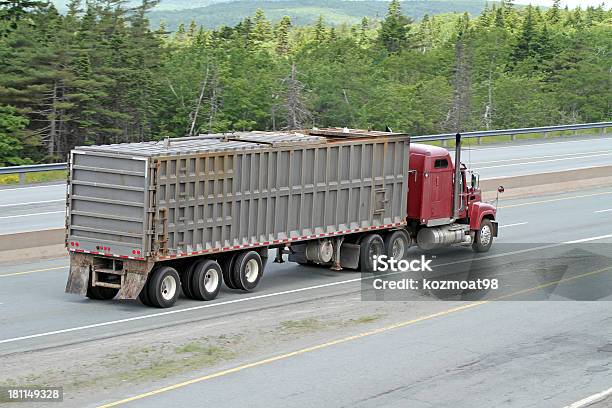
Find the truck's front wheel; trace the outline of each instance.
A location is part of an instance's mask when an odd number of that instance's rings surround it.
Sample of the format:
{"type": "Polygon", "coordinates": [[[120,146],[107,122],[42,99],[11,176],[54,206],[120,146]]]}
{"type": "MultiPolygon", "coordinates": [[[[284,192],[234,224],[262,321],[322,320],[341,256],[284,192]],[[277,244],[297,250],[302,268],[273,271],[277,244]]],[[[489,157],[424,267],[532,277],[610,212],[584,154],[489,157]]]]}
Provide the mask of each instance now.
{"type": "Polygon", "coordinates": [[[177,299],[179,294],[180,280],[178,272],[173,268],[165,266],[154,270],[147,284],[148,286],[148,299],[152,306],[162,308],[167,308],[173,306],[177,299]]]}
{"type": "Polygon", "coordinates": [[[476,231],[474,241],[472,245],[473,250],[477,252],[487,252],[491,248],[493,241],[493,227],[491,221],[488,219],[483,219],[480,226],[480,230],[476,231]]]}

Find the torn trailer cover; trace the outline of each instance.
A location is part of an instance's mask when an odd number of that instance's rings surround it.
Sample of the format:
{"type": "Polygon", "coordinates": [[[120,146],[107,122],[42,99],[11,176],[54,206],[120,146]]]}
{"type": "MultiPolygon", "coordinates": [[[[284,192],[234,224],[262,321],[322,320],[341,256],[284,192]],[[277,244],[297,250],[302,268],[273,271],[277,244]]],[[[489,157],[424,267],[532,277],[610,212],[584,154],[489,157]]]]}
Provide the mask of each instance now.
{"type": "Polygon", "coordinates": [[[372,230],[398,228],[406,224],[409,164],[409,139],[407,135],[384,132],[356,132],[328,129],[304,133],[256,132],[227,135],[207,135],[148,142],[79,147],[71,152],[68,191],[66,244],[72,257],[66,292],[85,295],[89,285],[119,289],[118,298],[136,298],[145,283],[147,275],[156,263],[177,263],[188,257],[216,257],[226,252],[254,248],[281,247],[287,244],[372,230]],[[104,274],[112,279],[98,279],[98,272],[104,274]]]}

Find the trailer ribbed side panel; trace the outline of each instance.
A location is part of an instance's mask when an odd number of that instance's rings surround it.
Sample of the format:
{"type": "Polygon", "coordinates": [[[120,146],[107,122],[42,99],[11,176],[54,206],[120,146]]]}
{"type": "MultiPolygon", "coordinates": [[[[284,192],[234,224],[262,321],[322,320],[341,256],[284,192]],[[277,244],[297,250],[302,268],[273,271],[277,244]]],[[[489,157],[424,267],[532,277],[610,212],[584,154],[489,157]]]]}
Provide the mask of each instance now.
{"type": "Polygon", "coordinates": [[[68,245],[80,251],[128,256],[133,256],[137,250],[139,254],[144,254],[145,248],[144,241],[146,206],[147,159],[142,157],[134,157],[100,153],[84,152],[76,150],[71,155],[71,171],[68,202],[69,209],[67,222],[68,234],[68,245]]]}
{"type": "Polygon", "coordinates": [[[408,138],[374,138],[365,140],[337,141],[330,143],[304,143],[275,148],[267,148],[199,154],[154,157],[159,164],[156,177],[156,207],[159,211],[155,228],[165,253],[180,255],[211,249],[227,250],[259,243],[263,244],[330,233],[395,224],[404,222],[406,213],[409,146],[408,138]]]}

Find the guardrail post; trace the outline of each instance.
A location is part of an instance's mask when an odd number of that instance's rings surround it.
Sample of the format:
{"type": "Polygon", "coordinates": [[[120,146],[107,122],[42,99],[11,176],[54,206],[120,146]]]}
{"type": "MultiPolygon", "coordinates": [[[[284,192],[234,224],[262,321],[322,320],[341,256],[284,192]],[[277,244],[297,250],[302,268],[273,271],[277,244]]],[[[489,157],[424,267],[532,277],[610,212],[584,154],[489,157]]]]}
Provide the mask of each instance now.
{"type": "Polygon", "coordinates": [[[544,138],[548,138],[548,132],[543,132],[543,136],[544,138]]]}
{"type": "Polygon", "coordinates": [[[443,147],[447,147],[447,140],[445,139],[443,139],[441,143],[442,148],[443,147]]]}
{"type": "Polygon", "coordinates": [[[19,176],[19,184],[25,184],[26,180],[26,173],[24,172],[22,172],[18,174],[19,176]]]}
{"type": "Polygon", "coordinates": [[[517,135],[513,134],[511,136],[511,141],[516,141],[516,136],[517,135]]]}
{"type": "Polygon", "coordinates": [[[480,145],[481,143],[481,137],[477,137],[477,144],[480,145]]]}

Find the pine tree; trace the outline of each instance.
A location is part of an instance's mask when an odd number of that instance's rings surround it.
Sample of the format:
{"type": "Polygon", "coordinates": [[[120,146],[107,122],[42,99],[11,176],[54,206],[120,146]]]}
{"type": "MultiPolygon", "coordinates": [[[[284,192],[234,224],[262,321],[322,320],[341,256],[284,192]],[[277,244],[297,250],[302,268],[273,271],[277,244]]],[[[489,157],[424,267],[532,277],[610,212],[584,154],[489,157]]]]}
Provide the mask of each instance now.
{"type": "Polygon", "coordinates": [[[324,16],[320,15],[317,20],[314,29],[314,40],[316,44],[321,44],[326,38],[326,31],[323,17],[324,16]]]}
{"type": "Polygon", "coordinates": [[[512,54],[512,61],[515,63],[523,60],[534,55],[534,43],[536,35],[535,26],[533,19],[533,7],[529,5],[526,10],[526,12],[518,38],[512,54]]]}
{"type": "Polygon", "coordinates": [[[180,23],[174,36],[175,40],[180,43],[184,42],[186,39],[186,32],[184,23],[180,23]]]}
{"type": "Polygon", "coordinates": [[[275,31],[276,39],[276,50],[278,54],[283,55],[287,54],[289,51],[289,31],[291,27],[291,20],[288,16],[284,16],[281,20],[277,26],[275,31]]]}
{"type": "Polygon", "coordinates": [[[359,44],[363,46],[367,44],[369,40],[368,37],[369,21],[367,17],[363,17],[361,21],[359,33],[359,44]]]}
{"type": "Polygon", "coordinates": [[[336,42],[338,38],[336,32],[335,27],[332,26],[330,29],[329,35],[328,39],[329,43],[334,43],[336,42]]]}
{"type": "Polygon", "coordinates": [[[560,10],[560,0],[554,0],[552,7],[548,9],[546,13],[546,17],[547,21],[551,24],[557,24],[560,20],[561,13],[560,10]]]}
{"type": "Polygon", "coordinates": [[[196,22],[192,19],[190,22],[189,27],[187,33],[187,38],[192,41],[194,40],[196,36],[198,31],[198,27],[196,22]]]}
{"type": "Polygon", "coordinates": [[[253,20],[253,31],[252,36],[254,43],[260,45],[265,43],[271,40],[272,34],[271,23],[267,19],[262,9],[258,9],[255,14],[253,20]]]}
{"type": "Polygon", "coordinates": [[[401,13],[401,6],[399,0],[392,0],[389,6],[387,14],[385,19],[382,23],[379,33],[379,38],[383,46],[391,53],[399,52],[401,49],[406,47],[406,42],[410,20],[401,13]]]}

